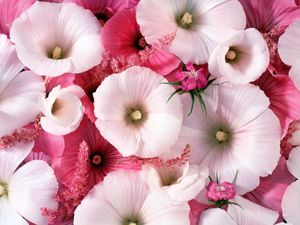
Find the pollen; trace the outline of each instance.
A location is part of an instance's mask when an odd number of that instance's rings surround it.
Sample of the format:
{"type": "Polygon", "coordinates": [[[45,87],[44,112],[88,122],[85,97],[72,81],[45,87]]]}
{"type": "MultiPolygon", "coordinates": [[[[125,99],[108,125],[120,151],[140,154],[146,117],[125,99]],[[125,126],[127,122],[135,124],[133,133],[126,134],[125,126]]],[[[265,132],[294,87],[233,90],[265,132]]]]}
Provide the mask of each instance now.
{"type": "Polygon", "coordinates": [[[9,193],[8,192],[7,184],[3,183],[0,183],[0,197],[5,196],[9,193]]]}
{"type": "Polygon", "coordinates": [[[190,25],[193,21],[193,16],[189,13],[187,12],[182,16],[180,21],[183,26],[188,25],[190,25]]]}
{"type": "Polygon", "coordinates": [[[52,53],[52,59],[56,59],[55,60],[63,58],[62,57],[62,48],[57,46],[58,47],[55,47],[52,53]]]}
{"type": "Polygon", "coordinates": [[[232,61],[236,59],[237,58],[237,54],[235,50],[231,50],[231,48],[227,53],[225,57],[227,61],[232,61]]]}
{"type": "Polygon", "coordinates": [[[143,116],[141,112],[142,111],[136,110],[132,112],[130,116],[133,121],[137,121],[142,119],[143,116]]]}
{"type": "Polygon", "coordinates": [[[217,131],[215,136],[218,141],[220,142],[224,142],[228,140],[228,136],[226,132],[220,130],[218,131],[217,131]]]}

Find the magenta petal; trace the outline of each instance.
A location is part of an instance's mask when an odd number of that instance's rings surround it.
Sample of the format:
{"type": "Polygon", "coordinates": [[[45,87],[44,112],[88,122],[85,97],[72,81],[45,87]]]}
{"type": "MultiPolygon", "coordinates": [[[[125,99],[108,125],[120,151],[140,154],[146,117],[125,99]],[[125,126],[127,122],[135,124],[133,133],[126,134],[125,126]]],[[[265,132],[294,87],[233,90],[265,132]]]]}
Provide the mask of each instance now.
{"type": "Polygon", "coordinates": [[[180,60],[174,55],[168,52],[161,50],[152,50],[154,51],[152,55],[148,58],[148,61],[145,66],[146,66],[153,70],[162,75],[166,75],[177,68],[180,63],[180,60]]]}
{"type": "Polygon", "coordinates": [[[178,81],[182,81],[189,76],[189,72],[179,71],[178,70],[175,74],[176,80],[178,81]]]}
{"type": "Polygon", "coordinates": [[[182,81],[182,86],[183,90],[188,91],[195,89],[197,86],[197,84],[194,78],[190,77],[186,80],[182,81]]]}
{"type": "Polygon", "coordinates": [[[109,51],[112,56],[116,56],[121,55],[127,56],[131,54],[137,54],[138,50],[135,45],[136,40],[140,34],[138,25],[137,24],[135,16],[135,9],[125,9],[116,14],[115,16],[106,23],[101,32],[101,35],[104,47],[106,51],[109,51]]]}
{"type": "Polygon", "coordinates": [[[288,128],[290,122],[294,120],[300,120],[300,93],[295,87],[290,78],[287,76],[282,75],[282,76],[277,75],[276,77],[271,75],[269,72],[266,72],[255,82],[265,93],[269,97],[270,101],[270,109],[276,114],[280,121],[282,130],[282,136],[284,136],[288,128]]]}

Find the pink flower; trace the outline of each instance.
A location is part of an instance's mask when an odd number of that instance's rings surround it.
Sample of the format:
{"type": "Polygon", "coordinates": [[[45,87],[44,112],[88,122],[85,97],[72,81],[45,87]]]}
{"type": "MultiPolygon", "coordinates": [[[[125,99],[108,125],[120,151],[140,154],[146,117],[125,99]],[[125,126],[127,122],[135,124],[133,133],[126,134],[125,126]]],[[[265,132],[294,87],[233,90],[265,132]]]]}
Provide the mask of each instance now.
{"type": "Polygon", "coordinates": [[[73,2],[91,11],[97,18],[102,26],[111,18],[118,12],[124,9],[133,7],[139,2],[136,0],[86,0],[65,0],[62,2],[73,2]]]}
{"type": "Polygon", "coordinates": [[[208,71],[206,66],[202,67],[199,67],[201,68],[197,70],[194,66],[192,62],[189,62],[186,66],[187,71],[178,71],[176,74],[176,76],[177,80],[181,81],[181,86],[184,91],[189,91],[197,88],[200,89],[205,88],[208,82],[207,79],[208,71]]]}
{"type": "Polygon", "coordinates": [[[10,31],[11,25],[14,20],[19,17],[21,13],[31,6],[36,0],[1,0],[0,3],[0,34],[6,34],[8,37],[10,31]]]}
{"type": "Polygon", "coordinates": [[[276,115],[279,118],[281,126],[281,133],[282,137],[285,136],[290,122],[300,119],[300,93],[294,85],[290,78],[288,76],[278,75],[275,77],[273,76],[267,71],[254,83],[259,86],[261,90],[263,90],[266,95],[270,101],[270,108],[276,115]]]}
{"type": "Polygon", "coordinates": [[[246,14],[247,20],[247,27],[250,28],[250,27],[258,29],[263,35],[268,45],[270,53],[270,59],[269,72],[276,74],[287,75],[289,67],[282,62],[278,54],[277,47],[279,38],[283,33],[286,27],[294,21],[300,17],[300,8],[296,6],[294,0],[240,0],[241,4],[242,4],[246,14]]]}
{"type": "Polygon", "coordinates": [[[134,56],[138,58],[137,63],[146,67],[148,67],[157,72],[163,75],[167,74],[173,70],[179,65],[180,61],[177,57],[172,54],[157,48],[153,47],[147,43],[145,39],[140,32],[139,26],[136,20],[136,9],[125,9],[118,13],[111,19],[106,23],[102,30],[101,35],[103,42],[104,47],[113,57],[118,56],[124,56],[125,58],[134,56]]]}
{"type": "Polygon", "coordinates": [[[218,182],[212,181],[206,186],[207,193],[206,191],[206,196],[208,199],[216,202],[220,200],[229,200],[234,198],[236,194],[235,185],[229,182],[224,182],[221,184],[216,183],[218,182]]]}
{"type": "Polygon", "coordinates": [[[112,171],[117,170],[123,168],[133,169],[138,168],[135,164],[131,164],[130,162],[125,160],[118,151],[101,136],[95,125],[86,118],[84,118],[80,126],[77,131],[65,136],[65,149],[62,157],[57,158],[54,164],[54,168],[57,176],[62,183],[67,184],[72,180],[72,177],[76,169],[76,162],[78,161],[79,153],[79,146],[82,141],[85,141],[87,145],[87,149],[86,150],[89,158],[88,162],[88,167],[89,171],[88,175],[87,182],[88,189],[91,189],[94,185],[103,180],[106,175],[112,171]]]}

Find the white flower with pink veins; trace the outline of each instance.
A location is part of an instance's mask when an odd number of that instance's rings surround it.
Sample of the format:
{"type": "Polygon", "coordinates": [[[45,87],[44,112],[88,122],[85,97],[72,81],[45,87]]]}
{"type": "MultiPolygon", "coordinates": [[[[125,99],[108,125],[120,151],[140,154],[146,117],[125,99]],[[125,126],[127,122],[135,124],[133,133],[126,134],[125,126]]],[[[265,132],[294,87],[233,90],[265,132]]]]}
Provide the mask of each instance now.
{"type": "Polygon", "coordinates": [[[95,66],[101,62],[103,50],[102,43],[100,37],[100,32],[101,28],[97,19],[91,12],[73,3],[53,3],[37,1],[30,8],[25,11],[13,22],[10,33],[11,40],[15,43],[18,56],[25,66],[40,75],[45,75],[55,77],[68,72],[73,73],[81,73],[95,66]]]}
{"type": "Polygon", "coordinates": [[[120,170],[109,174],[105,177],[104,181],[96,185],[83,200],[76,210],[74,217],[74,225],[90,224],[97,225],[180,225],[186,225],[190,224],[189,215],[190,208],[186,202],[180,204],[173,204],[168,198],[153,194],[143,179],[141,171],[124,171],[120,170]]]}
{"type": "Polygon", "coordinates": [[[48,225],[48,218],[42,215],[41,208],[46,208],[50,210],[56,210],[57,206],[55,199],[58,188],[58,184],[52,168],[45,162],[41,160],[34,160],[29,162],[18,168],[23,161],[32,150],[34,143],[33,142],[26,144],[19,143],[10,148],[0,151],[0,220],[2,225],[29,225],[29,221],[35,224],[42,225],[48,225]]]}
{"type": "Polygon", "coordinates": [[[38,100],[42,95],[45,90],[45,86],[42,78],[30,71],[19,72],[25,67],[19,60],[16,54],[15,46],[13,46],[5,35],[0,35],[0,107],[0,137],[11,134],[16,129],[22,128],[22,127],[35,120],[40,111],[37,104],[38,100]]]}
{"type": "Polygon", "coordinates": [[[253,85],[250,84],[246,85],[212,85],[207,89],[217,89],[218,97],[213,99],[214,103],[204,95],[203,96],[207,111],[203,111],[197,101],[191,115],[187,116],[189,112],[191,103],[190,96],[183,96],[184,112],[183,127],[179,135],[178,142],[173,149],[181,149],[188,144],[191,148],[190,163],[195,163],[209,168],[209,174],[213,180],[219,179],[221,183],[225,181],[231,180],[237,175],[236,185],[238,194],[243,194],[256,188],[260,181],[260,176],[264,177],[272,173],[276,166],[280,156],[280,139],[281,131],[279,121],[275,115],[269,108],[269,100],[259,88],[253,85]]]}
{"type": "Polygon", "coordinates": [[[166,0],[162,1],[152,0],[141,0],[137,7],[137,21],[140,27],[141,31],[147,42],[151,45],[169,35],[175,35],[168,48],[169,51],[177,56],[186,63],[190,61],[196,64],[202,64],[207,63],[211,52],[217,43],[224,40],[238,30],[244,30],[246,23],[246,17],[242,7],[238,0],[166,0]]]}

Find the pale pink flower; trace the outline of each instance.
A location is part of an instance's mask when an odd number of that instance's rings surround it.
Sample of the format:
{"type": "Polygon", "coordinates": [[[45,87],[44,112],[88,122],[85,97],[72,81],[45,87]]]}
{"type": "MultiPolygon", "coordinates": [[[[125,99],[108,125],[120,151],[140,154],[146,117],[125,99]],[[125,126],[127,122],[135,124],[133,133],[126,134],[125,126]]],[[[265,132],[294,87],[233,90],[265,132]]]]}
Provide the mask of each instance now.
{"type": "Polygon", "coordinates": [[[45,90],[45,87],[42,78],[30,71],[20,72],[24,67],[17,57],[15,49],[11,44],[5,35],[0,35],[0,59],[1,63],[0,70],[0,120],[0,137],[11,134],[16,129],[22,128],[22,127],[35,120],[40,111],[38,107],[37,102],[45,90]]]}
{"type": "Polygon", "coordinates": [[[201,168],[197,165],[190,165],[188,162],[183,165],[165,166],[157,167],[149,165],[143,166],[142,170],[144,174],[145,180],[150,188],[152,192],[163,195],[168,197],[175,202],[183,202],[191,200],[204,188],[206,180],[208,176],[208,168],[201,168]]]}
{"type": "MultiPolygon", "coordinates": [[[[169,148],[175,143],[181,127],[182,119],[182,106],[179,96],[174,96],[168,103],[167,100],[175,90],[172,86],[161,83],[166,81],[163,77],[147,68],[139,67],[132,67],[119,74],[114,74],[106,78],[101,84],[94,95],[95,116],[97,116],[96,125],[103,137],[119,150],[123,156],[127,156],[134,155],[142,157],[154,157],[162,155],[173,158],[169,148]]],[[[185,146],[177,152],[173,154],[181,153],[185,146]]]]}
{"type": "Polygon", "coordinates": [[[222,82],[229,81],[233,83],[245,84],[254,81],[261,76],[263,72],[267,69],[269,62],[269,52],[268,47],[262,35],[255,29],[251,28],[243,31],[239,31],[234,34],[229,38],[218,44],[213,50],[208,63],[210,73],[214,76],[219,77],[222,82]]]}
{"type": "Polygon", "coordinates": [[[183,96],[184,110],[184,114],[183,127],[179,136],[178,141],[173,149],[180,149],[188,143],[191,147],[190,163],[197,163],[203,166],[209,167],[209,174],[214,181],[219,177],[220,183],[234,179],[237,172],[236,186],[238,194],[243,194],[253,189],[259,185],[259,176],[266,176],[272,173],[276,166],[280,156],[280,126],[279,121],[273,112],[269,108],[269,100],[259,88],[253,85],[212,85],[208,87],[206,91],[217,92],[217,97],[211,98],[203,94],[203,99],[206,105],[207,112],[204,112],[197,101],[194,108],[190,116],[187,116],[190,109],[191,100],[189,96],[183,96]]]}
{"type": "Polygon", "coordinates": [[[141,32],[149,44],[153,44],[164,37],[175,32],[174,40],[169,45],[168,50],[177,56],[186,63],[190,61],[196,64],[203,64],[207,62],[210,54],[215,44],[230,36],[234,31],[244,29],[246,22],[245,14],[239,1],[233,0],[212,0],[208,1],[188,0],[175,1],[171,0],[167,0],[158,2],[155,0],[141,0],[137,7],[137,21],[141,28],[141,32]]]}
{"type": "Polygon", "coordinates": [[[152,194],[146,184],[144,183],[140,172],[134,172],[116,171],[106,176],[103,183],[96,185],[77,208],[75,212],[74,225],[90,224],[105,225],[109,224],[112,225],[118,224],[135,225],[143,224],[144,225],[189,225],[189,208],[187,203],[177,204],[173,204],[166,198],[152,194]]]}
{"type": "Polygon", "coordinates": [[[228,207],[227,212],[224,210],[219,208],[209,209],[203,212],[200,218],[199,225],[215,225],[219,224],[226,225],[273,225],[277,220],[278,216],[278,212],[263,207],[241,197],[237,196],[233,201],[235,203],[239,205],[229,204],[228,207]]]}
{"type": "Polygon", "coordinates": [[[47,218],[42,215],[41,208],[46,207],[52,209],[56,209],[57,203],[54,199],[58,188],[58,184],[54,175],[53,171],[44,161],[38,160],[34,160],[17,169],[22,162],[30,152],[33,146],[33,142],[26,144],[20,143],[9,149],[0,152],[0,220],[2,224],[10,225],[28,225],[28,221],[36,224],[43,225],[47,225],[47,218]]]}
{"type": "Polygon", "coordinates": [[[25,66],[40,75],[54,76],[58,76],[68,72],[75,73],[79,73],[87,70],[100,63],[103,50],[100,38],[100,26],[92,13],[73,3],[56,3],[42,2],[36,1],[29,9],[22,13],[20,17],[13,22],[11,30],[11,39],[16,45],[17,52],[18,56],[25,66]]]}
{"type": "Polygon", "coordinates": [[[284,63],[291,66],[291,68],[289,72],[289,75],[297,88],[300,90],[300,62],[299,64],[300,56],[300,42],[297,37],[299,36],[300,32],[300,20],[297,20],[285,30],[284,34],[280,37],[278,45],[278,51],[281,58],[284,63]]]}
{"type": "Polygon", "coordinates": [[[0,34],[5,34],[9,37],[9,32],[13,21],[20,16],[20,14],[32,5],[36,0],[1,0],[0,3],[0,34]]]}
{"type": "Polygon", "coordinates": [[[247,18],[247,28],[255,28],[261,32],[265,39],[268,45],[270,53],[270,64],[268,68],[271,74],[282,75],[287,75],[289,67],[282,62],[278,54],[278,40],[284,31],[286,27],[290,25],[294,21],[300,17],[300,8],[296,6],[294,0],[239,0],[245,11],[247,18]]]}
{"type": "Polygon", "coordinates": [[[41,125],[44,130],[49,133],[56,135],[64,135],[69,133],[77,129],[80,124],[82,118],[84,113],[84,108],[80,99],[80,98],[84,96],[84,91],[78,86],[74,85],[62,89],[58,86],[52,89],[48,96],[41,99],[40,102],[40,107],[43,114],[41,118],[41,125]]]}
{"type": "Polygon", "coordinates": [[[300,157],[300,147],[295,147],[292,151],[289,156],[289,158],[287,162],[287,165],[289,170],[298,180],[292,183],[286,190],[282,200],[282,208],[283,216],[287,222],[291,223],[295,225],[300,223],[299,211],[300,205],[300,169],[299,161],[300,157]]]}

